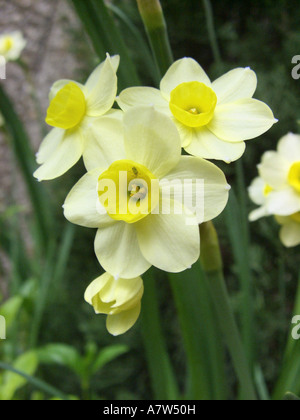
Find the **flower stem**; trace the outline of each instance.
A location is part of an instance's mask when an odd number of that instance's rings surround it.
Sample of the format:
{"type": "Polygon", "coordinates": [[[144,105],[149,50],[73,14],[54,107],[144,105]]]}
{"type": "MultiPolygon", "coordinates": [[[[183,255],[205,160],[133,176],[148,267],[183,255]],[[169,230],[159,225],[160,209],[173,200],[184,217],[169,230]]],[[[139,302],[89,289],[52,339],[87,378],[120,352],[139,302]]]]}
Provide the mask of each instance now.
{"type": "Polygon", "coordinates": [[[200,226],[201,234],[201,262],[205,272],[214,303],[217,316],[219,320],[220,328],[224,335],[225,340],[232,358],[235,370],[240,383],[242,394],[242,398],[246,400],[255,400],[257,399],[252,377],[250,371],[248,363],[235,319],[233,314],[227,289],[223,274],[223,267],[221,253],[217,233],[212,222],[207,222],[200,226]]]}
{"type": "Polygon", "coordinates": [[[167,31],[167,27],[162,8],[159,0],[137,0],[139,11],[143,20],[144,24],[152,49],[161,77],[164,75],[174,61],[167,31]]]}
{"type": "Polygon", "coordinates": [[[144,292],[141,318],[143,339],[147,358],[154,396],[158,400],[177,400],[179,393],[177,383],[169,357],[164,339],[162,330],[158,304],[158,298],[156,290],[156,282],[154,269],[152,269],[143,276],[145,288],[145,294],[144,292]]]}

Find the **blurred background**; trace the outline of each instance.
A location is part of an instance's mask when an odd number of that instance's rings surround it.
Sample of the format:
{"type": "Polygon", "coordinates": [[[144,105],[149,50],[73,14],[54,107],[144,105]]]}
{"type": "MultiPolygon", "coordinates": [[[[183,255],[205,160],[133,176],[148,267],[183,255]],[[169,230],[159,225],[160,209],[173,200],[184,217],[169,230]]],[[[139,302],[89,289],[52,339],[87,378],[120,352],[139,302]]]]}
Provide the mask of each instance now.
{"type": "MultiPolygon", "coordinates": [[[[112,338],[105,329],[105,316],[95,316],[92,309],[82,299],[87,285],[102,273],[93,251],[94,231],[71,226],[64,220],[61,207],[69,190],[84,172],[83,164],[79,164],[62,178],[38,186],[49,215],[53,244],[44,252],[35,224],[37,219],[22,167],[20,153],[31,153],[19,149],[10,129],[3,126],[0,135],[0,298],[0,313],[6,316],[8,322],[7,341],[0,341],[0,361],[20,369],[67,395],[89,399],[154,399],[141,330],[141,321],[125,336],[112,338]]],[[[258,75],[258,89],[255,96],[268,104],[280,122],[261,138],[249,142],[242,166],[220,164],[237,195],[222,216],[216,221],[224,257],[226,277],[236,314],[243,327],[245,293],[250,293],[253,318],[252,350],[259,368],[258,376],[263,373],[265,380],[262,387],[266,393],[273,392],[281,370],[297,289],[300,257],[299,248],[285,250],[278,239],[279,228],[273,219],[265,219],[250,225],[250,244],[244,250],[244,257],[239,255],[234,244],[234,229],[244,229],[248,213],[253,207],[244,189],[258,173],[256,167],[264,151],[275,149],[279,138],[289,132],[299,133],[300,105],[300,82],[292,79],[292,57],[300,53],[300,10],[298,1],[276,0],[258,0],[248,1],[232,0],[212,1],[219,51],[213,53],[207,28],[207,16],[202,2],[193,0],[162,0],[175,59],[190,56],[196,59],[213,79],[230,69],[250,66],[258,75]],[[249,279],[246,285],[239,280],[243,257],[247,259],[249,279]],[[239,220],[240,225],[232,225],[232,218],[239,220]]],[[[7,79],[0,82],[27,133],[32,149],[35,153],[48,130],[45,121],[50,86],[58,79],[71,79],[83,82],[100,60],[71,2],[64,0],[0,0],[0,33],[21,30],[27,41],[21,62],[7,63],[7,79]]],[[[146,35],[134,0],[110,0],[109,7],[144,84],[155,85],[157,76],[151,67],[145,67],[143,44],[148,48],[146,35]]],[[[186,360],[182,337],[170,286],[162,274],[157,274],[159,304],[162,315],[162,329],[181,390],[185,385],[186,360]]],[[[56,394],[36,384],[7,379],[8,372],[1,370],[0,375],[0,400],[2,383],[2,399],[47,399],[56,394]]],[[[225,360],[225,366],[229,392],[227,398],[233,398],[237,384],[230,364],[225,360]]],[[[300,377],[293,388],[300,389],[300,377]]],[[[180,277],[185,280],[185,272],[180,277]]]]}

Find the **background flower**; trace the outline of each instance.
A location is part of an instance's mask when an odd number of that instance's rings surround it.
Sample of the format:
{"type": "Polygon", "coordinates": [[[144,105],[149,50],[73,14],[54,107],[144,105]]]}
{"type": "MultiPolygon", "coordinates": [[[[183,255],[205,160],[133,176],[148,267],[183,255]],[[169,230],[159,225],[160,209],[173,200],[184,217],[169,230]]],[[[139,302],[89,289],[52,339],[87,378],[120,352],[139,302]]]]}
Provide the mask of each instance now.
{"type": "Polygon", "coordinates": [[[27,42],[24,38],[22,32],[18,31],[13,32],[0,35],[0,55],[4,57],[7,61],[14,61],[20,58],[21,54],[23,50],[26,46],[27,42]]]}
{"type": "Polygon", "coordinates": [[[184,58],[174,63],[163,78],[160,85],[160,91],[153,88],[129,88],[122,92],[117,100],[120,107],[124,110],[136,105],[147,105],[152,104],[171,118],[175,122],[180,133],[182,144],[186,151],[192,155],[208,159],[222,160],[229,163],[241,157],[245,150],[245,140],[249,140],[259,136],[271,128],[276,121],[271,110],[266,104],[252,98],[257,86],[256,74],[248,68],[239,68],[229,72],[212,83],[202,67],[194,60],[190,58],[184,58]]]}

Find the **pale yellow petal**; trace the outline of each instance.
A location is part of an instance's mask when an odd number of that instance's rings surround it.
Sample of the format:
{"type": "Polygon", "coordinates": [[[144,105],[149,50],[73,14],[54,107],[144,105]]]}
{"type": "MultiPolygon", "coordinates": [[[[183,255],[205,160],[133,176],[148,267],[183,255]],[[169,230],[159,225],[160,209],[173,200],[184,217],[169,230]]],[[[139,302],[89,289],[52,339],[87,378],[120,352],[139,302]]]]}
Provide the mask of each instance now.
{"type": "Polygon", "coordinates": [[[211,87],[211,82],[209,78],[203,69],[194,59],[190,58],[184,58],[175,62],[169,69],[164,77],[161,82],[160,88],[163,95],[165,99],[169,101],[171,92],[179,85],[183,83],[196,81],[204,84],[211,87]]]}
{"type": "Polygon", "coordinates": [[[254,71],[249,68],[238,68],[230,71],[213,82],[212,87],[217,95],[219,105],[227,103],[235,102],[237,100],[247,98],[252,98],[254,94],[257,87],[257,77],[254,71]]]}
{"type": "Polygon", "coordinates": [[[85,166],[88,171],[92,170],[99,167],[107,168],[115,161],[127,158],[126,157],[124,143],[123,126],[121,117],[123,114],[121,110],[120,112],[105,115],[105,116],[92,120],[89,127],[86,131],[86,143],[83,155],[85,166]]]}
{"type": "Polygon", "coordinates": [[[113,277],[109,274],[105,273],[99,277],[90,284],[86,290],[84,297],[85,301],[91,305],[93,304],[93,300],[95,296],[101,292],[101,291],[113,277]]]}
{"type": "Polygon", "coordinates": [[[230,163],[240,158],[244,153],[246,146],[244,142],[239,142],[233,143],[225,141],[220,139],[216,136],[209,130],[205,127],[197,129],[193,129],[191,141],[189,145],[185,149],[188,153],[192,155],[197,157],[201,157],[207,159],[222,160],[227,163],[230,163]]]}
{"type": "Polygon", "coordinates": [[[84,138],[80,129],[66,131],[63,138],[49,157],[45,161],[37,170],[33,175],[40,181],[47,180],[51,180],[56,178],[64,174],[72,167],[78,162],[82,155],[83,151],[84,138]]]}
{"type": "Polygon", "coordinates": [[[135,107],[126,112],[124,116],[125,147],[127,158],[145,166],[158,178],[163,176],[171,170],[179,161],[181,154],[181,141],[175,125],[167,116],[157,111],[152,107],[135,107]]]}
{"type": "Polygon", "coordinates": [[[117,278],[129,279],[138,277],[147,271],[151,265],[142,255],[138,241],[135,226],[124,222],[119,222],[111,226],[107,227],[98,231],[95,242],[95,251],[98,259],[103,268],[117,278]]]}
{"type": "Polygon", "coordinates": [[[200,255],[200,246],[199,229],[196,218],[186,209],[180,203],[169,200],[169,203],[165,202],[164,207],[169,207],[174,210],[170,212],[172,214],[152,214],[137,223],[137,230],[139,243],[144,257],[153,265],[161,270],[174,273],[183,271],[191,267],[198,259],[200,255]]]}
{"type": "Polygon", "coordinates": [[[264,103],[254,99],[242,99],[233,103],[217,106],[212,120],[207,126],[218,138],[232,142],[239,142],[255,138],[263,134],[267,131],[277,122],[270,108],[264,103]]]}
{"type": "Polygon", "coordinates": [[[227,182],[224,173],[214,164],[203,159],[187,156],[182,156],[179,163],[160,183],[162,193],[165,198],[169,196],[171,190],[171,197],[181,201],[190,211],[197,215],[197,220],[199,224],[216,218],[224,209],[228,201],[230,187],[227,182]]]}
{"type": "Polygon", "coordinates": [[[279,141],[278,146],[278,153],[290,163],[294,163],[295,162],[300,161],[300,135],[289,133],[289,134],[285,136],[279,141]]]}
{"type": "Polygon", "coordinates": [[[37,160],[37,163],[40,165],[44,163],[55,151],[59,146],[61,143],[66,133],[66,131],[62,129],[58,128],[53,128],[44,139],[41,144],[38,152],[36,156],[37,160]]]}
{"type": "Polygon", "coordinates": [[[253,180],[248,190],[250,198],[255,204],[260,205],[264,205],[266,201],[266,195],[265,197],[264,192],[266,185],[266,183],[262,178],[258,177],[253,180]]]}
{"type": "MultiPolygon", "coordinates": [[[[99,82],[101,78],[102,72],[106,61],[103,61],[103,62],[99,64],[89,77],[85,85],[87,92],[92,92],[99,82]]],[[[120,61],[120,55],[110,56],[110,62],[113,69],[115,73],[116,73],[119,67],[120,61]]]]}
{"type": "Polygon", "coordinates": [[[289,188],[288,179],[288,174],[290,169],[290,165],[288,161],[282,156],[278,152],[272,151],[267,151],[262,157],[262,162],[258,166],[259,173],[264,182],[272,188],[276,190],[285,188],[289,188]]]}
{"type": "Polygon", "coordinates": [[[111,61],[110,57],[108,56],[100,70],[96,70],[96,74],[92,76],[87,83],[85,87],[86,92],[87,108],[87,116],[92,116],[97,117],[103,115],[111,109],[115,101],[116,96],[117,92],[117,78],[116,73],[111,61]]]}
{"type": "Polygon", "coordinates": [[[294,222],[291,222],[286,224],[281,228],[280,233],[280,238],[282,242],[285,246],[289,248],[294,247],[300,245],[300,224],[298,224],[294,222]]]}
{"type": "Polygon", "coordinates": [[[105,209],[100,205],[97,191],[98,179],[103,170],[98,168],[98,169],[92,171],[83,176],[80,181],[76,184],[67,197],[64,206],[64,215],[69,221],[77,225],[90,228],[98,228],[104,226],[110,226],[116,222],[107,214],[105,209]]]}
{"type": "Polygon", "coordinates": [[[300,195],[295,192],[293,188],[289,188],[279,191],[275,191],[271,192],[268,196],[267,203],[267,208],[270,214],[282,216],[289,216],[300,211],[300,195]]]}
{"type": "Polygon", "coordinates": [[[154,88],[148,87],[132,87],[134,88],[129,88],[121,92],[121,93],[117,99],[117,103],[124,112],[131,108],[137,106],[153,106],[159,111],[171,116],[171,112],[169,106],[169,102],[164,99],[161,94],[160,90],[154,88]]]}
{"type": "Polygon", "coordinates": [[[129,329],[133,327],[139,317],[141,310],[141,302],[137,306],[130,310],[122,312],[116,315],[108,315],[106,324],[108,332],[114,336],[117,336],[126,333],[129,329]]]}

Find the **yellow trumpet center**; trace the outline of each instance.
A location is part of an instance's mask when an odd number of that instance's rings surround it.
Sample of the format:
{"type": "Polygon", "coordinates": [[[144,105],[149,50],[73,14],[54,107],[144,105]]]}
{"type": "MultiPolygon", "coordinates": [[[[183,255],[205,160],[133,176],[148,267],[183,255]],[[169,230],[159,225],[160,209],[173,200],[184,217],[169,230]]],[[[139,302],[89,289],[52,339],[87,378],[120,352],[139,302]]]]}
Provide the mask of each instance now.
{"type": "Polygon", "coordinates": [[[85,97],[82,91],[79,86],[72,82],[62,88],[56,95],[51,102],[47,112],[46,123],[51,126],[64,129],[71,129],[79,125],[85,115],[86,111],[86,102],[85,97]]]}
{"type": "Polygon", "coordinates": [[[183,83],[178,86],[171,92],[170,109],[175,118],[183,124],[189,127],[195,128],[207,125],[212,120],[217,103],[217,97],[214,91],[203,83],[197,82],[190,82],[186,83],[183,83]]]}
{"type": "Polygon", "coordinates": [[[292,220],[298,223],[300,223],[300,212],[298,212],[294,214],[291,216],[290,216],[292,220]]]}
{"type": "Polygon", "coordinates": [[[288,177],[289,184],[298,192],[300,193],[300,162],[296,162],[291,166],[288,177]]]}
{"type": "Polygon", "coordinates": [[[115,220],[123,221],[127,223],[134,223],[144,218],[155,209],[159,201],[159,181],[145,166],[129,160],[121,160],[113,163],[108,170],[101,174],[98,180],[98,196],[101,204],[106,210],[110,217],[115,220]]]}

